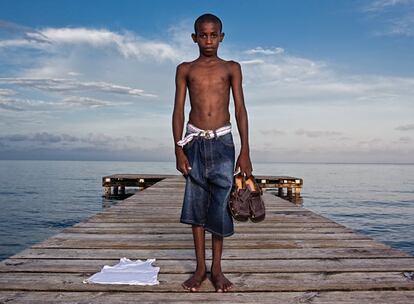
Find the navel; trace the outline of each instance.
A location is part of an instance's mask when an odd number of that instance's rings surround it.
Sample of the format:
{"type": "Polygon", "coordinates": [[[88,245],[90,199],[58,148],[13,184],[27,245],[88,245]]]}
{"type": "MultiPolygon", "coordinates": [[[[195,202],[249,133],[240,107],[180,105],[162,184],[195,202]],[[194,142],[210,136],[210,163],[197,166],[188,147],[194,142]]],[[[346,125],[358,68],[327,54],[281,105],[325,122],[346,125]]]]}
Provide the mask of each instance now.
{"type": "Polygon", "coordinates": [[[209,113],[206,115],[211,116],[211,112],[207,112],[209,113]]]}

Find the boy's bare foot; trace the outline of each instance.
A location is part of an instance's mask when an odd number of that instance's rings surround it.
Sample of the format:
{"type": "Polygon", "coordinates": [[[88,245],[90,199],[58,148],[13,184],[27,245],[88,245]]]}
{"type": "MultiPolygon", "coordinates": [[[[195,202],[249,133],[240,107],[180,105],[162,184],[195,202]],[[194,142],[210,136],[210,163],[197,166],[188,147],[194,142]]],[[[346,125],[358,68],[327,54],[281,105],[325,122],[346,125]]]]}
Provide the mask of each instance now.
{"type": "Polygon", "coordinates": [[[233,283],[224,276],[223,272],[214,273],[212,270],[211,275],[211,279],[212,283],[215,288],[216,292],[226,292],[228,291],[234,286],[233,283]]]}
{"type": "Polygon", "coordinates": [[[204,280],[206,280],[207,276],[205,270],[204,273],[200,274],[196,272],[187,280],[183,283],[182,282],[182,287],[187,290],[190,291],[194,292],[199,290],[200,287],[204,280]]]}

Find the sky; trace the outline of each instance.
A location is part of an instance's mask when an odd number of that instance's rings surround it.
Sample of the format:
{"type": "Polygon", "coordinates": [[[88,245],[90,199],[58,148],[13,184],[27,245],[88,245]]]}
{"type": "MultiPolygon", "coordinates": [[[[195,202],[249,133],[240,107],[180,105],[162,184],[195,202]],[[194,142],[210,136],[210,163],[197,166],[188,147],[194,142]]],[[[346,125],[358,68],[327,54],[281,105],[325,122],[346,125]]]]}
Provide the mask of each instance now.
{"type": "MultiPolygon", "coordinates": [[[[180,62],[197,59],[198,49],[191,39],[194,20],[203,13],[213,13],[222,19],[225,37],[219,48],[219,58],[238,61],[242,66],[244,96],[249,119],[250,156],[254,162],[414,163],[414,0],[377,0],[355,1],[350,0],[222,1],[119,1],[41,1],[1,0],[0,5],[0,159],[107,160],[142,161],[175,161],[171,122],[174,101],[175,69],[180,62]]],[[[234,103],[231,99],[230,111],[237,154],[241,145],[234,113],[234,103]]],[[[186,107],[186,122],[190,108],[187,96],[186,107]]]]}

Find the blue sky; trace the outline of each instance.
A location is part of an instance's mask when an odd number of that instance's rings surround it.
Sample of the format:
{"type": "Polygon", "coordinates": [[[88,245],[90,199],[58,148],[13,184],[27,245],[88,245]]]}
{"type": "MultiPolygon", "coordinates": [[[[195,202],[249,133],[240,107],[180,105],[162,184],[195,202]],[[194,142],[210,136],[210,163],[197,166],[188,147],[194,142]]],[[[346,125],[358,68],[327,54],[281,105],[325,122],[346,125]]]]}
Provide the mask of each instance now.
{"type": "MultiPolygon", "coordinates": [[[[197,58],[197,49],[190,39],[194,18],[205,12],[215,13],[222,19],[226,36],[219,50],[219,57],[238,60],[242,64],[246,105],[249,113],[251,154],[253,161],[364,162],[414,162],[414,0],[320,1],[209,1],[207,5],[199,1],[15,1],[2,0],[0,6],[0,159],[59,159],[174,160],[171,126],[171,113],[173,105],[175,66],[179,63],[197,58]]],[[[235,140],[239,143],[237,129],[234,129],[235,140]]]]}

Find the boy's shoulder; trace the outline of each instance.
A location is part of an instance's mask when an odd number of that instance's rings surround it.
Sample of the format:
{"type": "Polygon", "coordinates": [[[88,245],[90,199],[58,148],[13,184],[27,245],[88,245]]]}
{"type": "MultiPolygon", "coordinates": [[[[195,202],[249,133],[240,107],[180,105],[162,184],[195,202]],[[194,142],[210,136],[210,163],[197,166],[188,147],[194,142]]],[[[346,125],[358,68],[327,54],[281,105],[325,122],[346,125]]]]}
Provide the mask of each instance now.
{"type": "MultiPolygon", "coordinates": [[[[191,66],[196,65],[197,65],[198,61],[197,59],[192,61],[186,62],[181,62],[181,63],[177,65],[177,70],[182,70],[180,71],[188,70],[191,66]]],[[[220,64],[227,66],[230,68],[234,68],[239,69],[240,67],[240,63],[236,62],[238,61],[230,60],[226,60],[220,59],[220,64]]]]}
{"type": "Polygon", "coordinates": [[[188,68],[191,64],[193,62],[181,62],[181,63],[177,65],[177,70],[180,70],[188,68]]]}
{"type": "Polygon", "coordinates": [[[240,63],[236,61],[232,60],[228,60],[230,61],[227,61],[227,65],[228,64],[230,68],[239,70],[241,67],[240,63]]]}
{"type": "Polygon", "coordinates": [[[225,62],[229,64],[229,65],[240,66],[240,65],[241,64],[236,61],[232,60],[229,60],[225,62]]]}

